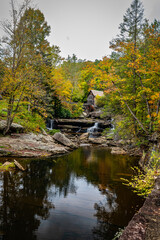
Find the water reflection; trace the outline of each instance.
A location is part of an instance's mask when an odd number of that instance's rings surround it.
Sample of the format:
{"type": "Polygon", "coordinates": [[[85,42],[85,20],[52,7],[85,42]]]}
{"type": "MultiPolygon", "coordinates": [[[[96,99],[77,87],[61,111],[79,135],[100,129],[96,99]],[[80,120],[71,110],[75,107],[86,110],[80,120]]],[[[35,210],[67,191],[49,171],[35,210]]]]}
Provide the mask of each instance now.
{"type": "Polygon", "coordinates": [[[142,204],[143,200],[122,184],[120,178],[125,176],[129,178],[131,172],[130,168],[134,163],[135,159],[124,156],[111,155],[106,149],[81,148],[68,155],[54,159],[44,160],[23,160],[23,163],[28,167],[28,171],[24,173],[19,172],[1,173],[0,178],[0,234],[3,238],[9,240],[28,239],[32,240],[41,239],[75,239],[112,239],[118,228],[126,225],[138,207],[142,204]]]}
{"type": "MultiPolygon", "coordinates": [[[[14,173],[5,172],[7,173],[1,173],[1,180],[0,203],[0,217],[1,221],[0,224],[1,230],[1,234],[5,236],[4,240],[5,239],[37,239],[33,231],[38,228],[41,220],[37,218],[40,217],[47,220],[49,214],[49,210],[54,207],[52,203],[48,201],[47,184],[51,181],[48,181],[47,173],[49,172],[49,167],[44,164],[43,168],[40,167],[41,171],[39,171],[38,165],[31,162],[30,167],[27,173],[20,173],[22,172],[14,173]]],[[[39,162],[39,165],[43,164],[39,162]]]]}

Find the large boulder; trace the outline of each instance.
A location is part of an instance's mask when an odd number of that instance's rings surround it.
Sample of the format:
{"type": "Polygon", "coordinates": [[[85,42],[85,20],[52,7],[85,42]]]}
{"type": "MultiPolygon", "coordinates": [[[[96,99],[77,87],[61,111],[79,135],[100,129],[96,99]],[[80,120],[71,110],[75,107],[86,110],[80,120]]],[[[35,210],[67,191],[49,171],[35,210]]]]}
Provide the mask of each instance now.
{"type": "Polygon", "coordinates": [[[127,154],[127,153],[123,148],[117,147],[112,147],[111,152],[113,154],[127,154]]]}
{"type": "Polygon", "coordinates": [[[89,134],[90,133],[83,133],[79,138],[81,142],[83,142],[87,140],[88,140],[89,134]]]}
{"type": "Polygon", "coordinates": [[[58,132],[54,134],[53,137],[56,141],[68,147],[72,148],[76,148],[76,145],[69,139],[63,134],[59,132],[58,132]]]}
{"type": "Polygon", "coordinates": [[[87,118],[87,113],[86,112],[82,112],[82,114],[78,117],[83,119],[87,118]]]}
{"type": "MultiPolygon", "coordinates": [[[[16,123],[12,123],[11,128],[10,127],[11,132],[23,132],[24,128],[22,125],[16,123]]],[[[5,129],[6,125],[6,121],[4,120],[0,120],[0,131],[3,131],[5,129]]]]}

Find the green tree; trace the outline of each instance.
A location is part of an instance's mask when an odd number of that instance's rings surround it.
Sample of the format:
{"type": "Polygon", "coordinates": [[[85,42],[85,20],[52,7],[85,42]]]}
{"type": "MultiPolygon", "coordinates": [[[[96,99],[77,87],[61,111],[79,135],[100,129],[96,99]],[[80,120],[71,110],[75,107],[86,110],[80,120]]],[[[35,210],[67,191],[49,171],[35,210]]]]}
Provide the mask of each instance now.
{"type": "Polygon", "coordinates": [[[44,16],[39,10],[35,10],[30,7],[30,0],[25,0],[24,2],[20,7],[16,7],[15,1],[11,0],[11,21],[6,21],[1,24],[6,35],[2,40],[2,50],[3,54],[0,59],[5,62],[6,68],[5,74],[3,78],[2,87],[8,100],[7,125],[4,134],[8,132],[16,114],[20,105],[21,101],[26,98],[33,101],[35,108],[40,101],[37,99],[42,99],[45,94],[45,90],[43,87],[45,79],[49,78],[49,75],[51,71],[52,58],[49,56],[52,54],[52,50],[46,38],[50,32],[50,28],[45,21],[44,16]]]}
{"type": "MultiPolygon", "coordinates": [[[[137,74],[136,67],[138,55],[139,54],[138,50],[140,46],[143,26],[144,21],[143,16],[144,11],[142,3],[138,0],[134,0],[131,4],[130,8],[128,8],[123,18],[123,22],[119,26],[120,31],[120,35],[116,38],[111,41],[110,46],[114,51],[113,57],[115,61],[116,75],[118,73],[119,81],[114,82],[115,87],[118,89],[121,100],[123,97],[123,102],[126,108],[125,113],[128,112],[132,119],[131,122],[133,121],[135,134],[137,134],[137,123],[145,130],[143,125],[139,118],[139,114],[138,103],[136,99],[137,98],[138,90],[141,84],[139,77],[137,74]]],[[[144,96],[145,100],[148,101],[146,97],[144,96]]]]}
{"type": "Polygon", "coordinates": [[[130,8],[128,8],[124,16],[123,17],[123,21],[120,25],[119,27],[120,31],[120,36],[122,37],[123,41],[133,41],[136,48],[138,38],[142,31],[144,9],[141,1],[137,0],[133,0],[133,1],[131,4],[130,8]]]}
{"type": "Polygon", "coordinates": [[[72,83],[72,99],[73,101],[77,101],[81,100],[83,94],[80,88],[79,89],[80,77],[81,71],[83,68],[85,64],[85,60],[78,59],[74,53],[72,56],[68,56],[68,58],[64,60],[62,65],[62,69],[64,73],[64,78],[72,83]]]}

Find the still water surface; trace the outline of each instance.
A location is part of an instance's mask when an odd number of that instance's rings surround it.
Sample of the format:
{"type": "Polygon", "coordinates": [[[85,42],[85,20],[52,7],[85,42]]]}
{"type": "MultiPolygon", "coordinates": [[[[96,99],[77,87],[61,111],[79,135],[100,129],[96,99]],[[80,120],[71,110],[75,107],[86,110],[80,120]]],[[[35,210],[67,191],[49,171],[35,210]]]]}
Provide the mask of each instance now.
{"type": "Polygon", "coordinates": [[[137,159],[126,156],[118,155],[112,155],[109,151],[104,148],[95,148],[83,147],[67,155],[53,159],[43,160],[28,159],[21,160],[22,164],[28,167],[28,171],[24,173],[20,172],[0,173],[0,239],[9,240],[81,240],[85,239],[102,240],[104,239],[111,240],[119,228],[126,226],[128,222],[143,203],[143,199],[134,194],[130,189],[122,184],[121,178],[125,178],[129,179],[131,174],[131,168],[137,159]]]}

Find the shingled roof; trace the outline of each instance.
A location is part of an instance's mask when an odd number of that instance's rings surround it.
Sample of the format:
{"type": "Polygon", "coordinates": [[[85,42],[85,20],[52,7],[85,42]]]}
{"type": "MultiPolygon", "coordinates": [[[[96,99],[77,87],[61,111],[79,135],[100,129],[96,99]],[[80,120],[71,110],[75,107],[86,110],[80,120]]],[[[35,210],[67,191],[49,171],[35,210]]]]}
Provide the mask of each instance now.
{"type": "Polygon", "coordinates": [[[100,96],[100,97],[104,96],[104,92],[102,91],[96,90],[92,90],[89,92],[93,92],[92,93],[96,98],[96,96],[100,96]]]}

